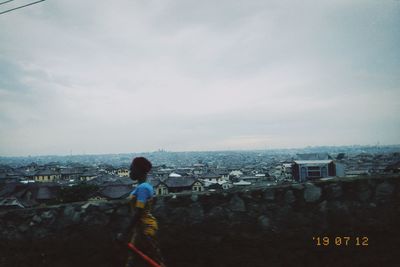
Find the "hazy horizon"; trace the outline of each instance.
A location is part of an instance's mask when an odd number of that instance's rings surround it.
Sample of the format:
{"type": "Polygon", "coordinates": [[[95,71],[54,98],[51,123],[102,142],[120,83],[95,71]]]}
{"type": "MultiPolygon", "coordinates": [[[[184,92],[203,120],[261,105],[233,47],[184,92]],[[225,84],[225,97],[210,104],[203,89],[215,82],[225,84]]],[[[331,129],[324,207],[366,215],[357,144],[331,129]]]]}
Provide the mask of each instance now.
{"type": "Polygon", "coordinates": [[[298,150],[317,149],[327,147],[331,149],[334,148],[345,148],[352,147],[357,148],[386,147],[400,147],[400,144],[373,144],[367,145],[354,144],[350,145],[342,145],[332,146],[328,145],[314,146],[294,147],[280,148],[270,148],[248,149],[242,149],[220,150],[185,150],[177,151],[160,149],[152,151],[139,151],[121,152],[109,153],[105,152],[103,153],[90,153],[74,154],[72,150],[70,153],[62,154],[40,154],[18,155],[10,156],[4,155],[0,155],[0,158],[10,158],[14,157],[18,158],[33,157],[43,157],[52,156],[57,157],[80,156],[96,156],[109,155],[132,154],[147,154],[164,152],[169,153],[204,153],[211,152],[209,153],[228,152],[254,152],[258,151],[262,152],[282,150],[298,150]]]}
{"type": "MultiPolygon", "coordinates": [[[[101,154],[134,153],[129,151],[208,151],[300,148],[310,146],[387,145],[400,143],[400,1],[354,0],[292,1],[282,0],[226,1],[204,1],[176,0],[156,1],[122,0],[118,2],[61,0],[49,1],[0,15],[0,155],[9,156],[34,155],[69,155],[71,150],[75,154],[101,154]]],[[[23,4],[22,0],[0,5],[0,11],[23,4]]]]}

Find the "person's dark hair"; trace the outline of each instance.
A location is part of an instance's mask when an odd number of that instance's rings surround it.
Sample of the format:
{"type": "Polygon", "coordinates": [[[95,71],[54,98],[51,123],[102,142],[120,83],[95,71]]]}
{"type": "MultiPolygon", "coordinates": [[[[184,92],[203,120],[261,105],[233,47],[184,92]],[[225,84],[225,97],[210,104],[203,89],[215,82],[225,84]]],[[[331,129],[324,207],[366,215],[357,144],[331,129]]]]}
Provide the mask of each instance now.
{"type": "Polygon", "coordinates": [[[137,157],[133,159],[133,160],[130,167],[131,175],[130,174],[131,179],[134,179],[141,178],[145,177],[152,167],[152,165],[150,161],[143,157],[137,157]]]}

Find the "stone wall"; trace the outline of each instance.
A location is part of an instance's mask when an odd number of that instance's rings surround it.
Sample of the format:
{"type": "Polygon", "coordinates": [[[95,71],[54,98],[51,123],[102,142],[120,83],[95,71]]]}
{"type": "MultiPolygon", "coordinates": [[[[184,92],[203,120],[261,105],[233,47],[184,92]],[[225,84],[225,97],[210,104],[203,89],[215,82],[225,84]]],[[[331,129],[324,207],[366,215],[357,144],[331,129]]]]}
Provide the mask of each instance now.
{"type": "MultiPolygon", "coordinates": [[[[397,250],[400,246],[400,177],[367,177],[365,178],[335,179],[310,183],[263,188],[252,188],[219,193],[185,194],[158,198],[153,214],[158,218],[160,226],[159,234],[162,251],[169,266],[179,267],[188,266],[326,266],[398,266],[397,250]],[[317,245],[318,238],[329,237],[329,245],[317,245]],[[335,243],[335,237],[340,237],[341,245],[335,243]],[[344,245],[345,237],[349,237],[348,244],[344,245]]],[[[112,240],[116,234],[126,227],[129,221],[130,209],[127,201],[91,202],[32,209],[0,211],[0,266],[50,266],[54,267],[69,266],[77,267],[81,266],[114,267],[123,265],[126,249],[112,240]]]]}

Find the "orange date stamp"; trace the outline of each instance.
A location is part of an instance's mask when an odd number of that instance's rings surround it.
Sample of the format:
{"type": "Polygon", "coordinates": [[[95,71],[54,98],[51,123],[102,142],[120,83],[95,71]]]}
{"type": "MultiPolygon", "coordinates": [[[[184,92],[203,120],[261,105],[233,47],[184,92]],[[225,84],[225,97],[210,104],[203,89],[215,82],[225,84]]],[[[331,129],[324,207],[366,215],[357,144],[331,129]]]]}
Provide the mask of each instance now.
{"type": "Polygon", "coordinates": [[[337,236],[333,237],[323,236],[313,236],[312,239],[315,246],[320,247],[346,247],[355,246],[364,247],[368,247],[369,243],[369,238],[365,236],[358,236],[354,237],[346,236],[337,236]]]}

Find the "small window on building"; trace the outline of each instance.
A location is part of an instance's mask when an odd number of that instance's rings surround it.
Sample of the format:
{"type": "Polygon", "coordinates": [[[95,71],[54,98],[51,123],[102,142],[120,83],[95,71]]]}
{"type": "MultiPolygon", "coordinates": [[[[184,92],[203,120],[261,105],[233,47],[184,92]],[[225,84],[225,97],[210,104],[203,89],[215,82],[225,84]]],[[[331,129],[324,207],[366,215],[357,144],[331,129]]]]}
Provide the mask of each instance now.
{"type": "Polygon", "coordinates": [[[320,167],[318,166],[310,166],[306,169],[308,169],[308,171],[319,171],[320,169],[320,167]]]}
{"type": "Polygon", "coordinates": [[[328,177],[327,168],[326,167],[322,167],[321,170],[321,176],[324,177],[328,177]]]}
{"type": "Polygon", "coordinates": [[[322,176],[321,175],[320,171],[308,171],[308,177],[318,178],[322,176]]]}
{"type": "Polygon", "coordinates": [[[306,178],[307,174],[307,169],[305,167],[301,167],[301,173],[300,177],[301,179],[306,178]]]}

